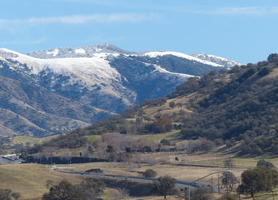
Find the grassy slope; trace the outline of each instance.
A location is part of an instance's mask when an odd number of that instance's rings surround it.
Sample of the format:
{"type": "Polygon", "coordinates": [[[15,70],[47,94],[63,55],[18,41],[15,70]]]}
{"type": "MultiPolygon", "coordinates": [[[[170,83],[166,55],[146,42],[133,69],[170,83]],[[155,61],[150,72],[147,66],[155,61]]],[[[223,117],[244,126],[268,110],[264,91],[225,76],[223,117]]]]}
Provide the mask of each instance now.
{"type": "Polygon", "coordinates": [[[25,145],[29,143],[30,145],[39,144],[46,142],[58,136],[50,136],[46,137],[38,138],[27,136],[17,136],[12,139],[11,144],[21,144],[25,145]]]}
{"type": "Polygon", "coordinates": [[[18,165],[0,165],[0,188],[8,189],[12,189],[13,191],[18,192],[22,195],[23,199],[36,199],[42,196],[46,192],[48,191],[46,184],[48,180],[52,180],[55,184],[56,183],[65,178],[70,180],[74,182],[78,182],[79,178],[75,176],[59,174],[60,173],[55,172],[45,165],[45,166],[33,164],[22,164],[18,165]]]}

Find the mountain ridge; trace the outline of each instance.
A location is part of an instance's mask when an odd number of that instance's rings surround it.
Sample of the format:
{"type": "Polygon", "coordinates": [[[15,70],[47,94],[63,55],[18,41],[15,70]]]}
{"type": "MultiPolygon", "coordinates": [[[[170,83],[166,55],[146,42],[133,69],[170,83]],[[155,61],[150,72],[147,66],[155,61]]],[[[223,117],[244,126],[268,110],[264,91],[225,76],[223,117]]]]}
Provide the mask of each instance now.
{"type": "Polygon", "coordinates": [[[176,87],[191,77],[199,77],[211,71],[225,69],[225,67],[195,58],[186,54],[171,52],[158,53],[150,52],[151,56],[141,53],[128,52],[117,47],[106,44],[106,45],[91,46],[86,49],[82,47],[74,48],[61,48],[57,50],[46,50],[32,53],[27,55],[6,49],[0,49],[0,81],[3,82],[3,88],[0,87],[0,108],[12,111],[9,120],[5,120],[5,116],[4,112],[1,117],[4,121],[0,123],[9,130],[14,130],[14,134],[41,136],[65,132],[86,126],[93,122],[101,120],[122,112],[129,107],[142,102],[147,99],[164,96],[172,92],[176,87]],[[17,115],[25,122],[20,126],[17,125],[17,115]],[[39,120],[33,119],[38,116],[39,120]]]}

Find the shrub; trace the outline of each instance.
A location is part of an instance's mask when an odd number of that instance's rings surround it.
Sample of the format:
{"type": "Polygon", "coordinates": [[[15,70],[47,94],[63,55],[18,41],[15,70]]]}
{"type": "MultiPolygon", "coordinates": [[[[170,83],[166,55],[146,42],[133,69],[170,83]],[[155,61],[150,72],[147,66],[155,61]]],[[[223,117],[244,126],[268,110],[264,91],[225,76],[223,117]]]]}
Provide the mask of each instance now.
{"type": "Polygon", "coordinates": [[[12,191],[13,190],[7,189],[0,189],[0,200],[19,200],[21,196],[20,194],[12,191]]]}
{"type": "Polygon", "coordinates": [[[165,145],[170,145],[170,141],[166,139],[162,139],[160,142],[160,144],[165,145]]]}
{"type": "Polygon", "coordinates": [[[276,168],[272,163],[264,160],[261,160],[257,162],[257,167],[263,167],[267,168],[272,169],[276,168]]]}
{"type": "Polygon", "coordinates": [[[210,190],[206,188],[200,188],[191,193],[191,199],[194,200],[211,200],[215,199],[213,198],[210,190]]]}
{"type": "Polygon", "coordinates": [[[268,57],[268,61],[272,63],[278,63],[278,54],[274,53],[276,54],[270,54],[268,57]]]}
{"type": "Polygon", "coordinates": [[[151,169],[147,169],[147,170],[144,171],[146,172],[143,172],[144,177],[149,178],[153,178],[157,176],[157,175],[156,171],[155,171],[151,169]]]}

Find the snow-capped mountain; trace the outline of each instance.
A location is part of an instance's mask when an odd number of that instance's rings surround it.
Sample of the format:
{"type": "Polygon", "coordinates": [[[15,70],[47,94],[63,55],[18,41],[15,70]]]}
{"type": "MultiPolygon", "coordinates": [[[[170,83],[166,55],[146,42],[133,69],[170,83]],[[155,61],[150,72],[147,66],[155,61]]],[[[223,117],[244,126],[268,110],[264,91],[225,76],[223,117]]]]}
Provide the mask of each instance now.
{"type": "Polygon", "coordinates": [[[38,58],[61,58],[80,57],[91,57],[98,53],[113,54],[115,55],[120,54],[130,54],[133,52],[129,52],[119,48],[113,45],[107,44],[99,44],[101,45],[73,48],[56,48],[49,50],[45,50],[28,53],[30,56],[38,58]]]}
{"type": "Polygon", "coordinates": [[[24,54],[6,49],[0,49],[0,134],[10,134],[33,135],[38,136],[68,131],[85,126],[92,122],[101,120],[121,112],[127,108],[150,98],[155,98],[167,95],[177,86],[193,76],[201,76],[211,71],[226,68],[225,62],[219,63],[176,52],[154,52],[138,53],[126,51],[112,45],[101,45],[78,48],[59,48],[24,54]]]}
{"type": "Polygon", "coordinates": [[[216,63],[220,65],[225,67],[225,68],[229,69],[236,65],[241,65],[241,63],[225,58],[213,55],[205,54],[193,54],[192,56],[202,60],[207,61],[214,63],[216,63]]]}

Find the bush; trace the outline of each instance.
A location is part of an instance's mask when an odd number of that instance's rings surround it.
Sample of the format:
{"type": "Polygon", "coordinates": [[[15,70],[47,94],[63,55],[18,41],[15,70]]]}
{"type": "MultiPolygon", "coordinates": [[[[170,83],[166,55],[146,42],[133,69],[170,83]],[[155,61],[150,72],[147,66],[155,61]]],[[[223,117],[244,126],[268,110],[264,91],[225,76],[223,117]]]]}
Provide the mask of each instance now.
{"type": "Polygon", "coordinates": [[[160,142],[160,144],[165,145],[170,145],[170,141],[166,139],[162,139],[160,142]]]}
{"type": "Polygon", "coordinates": [[[278,54],[274,53],[276,54],[270,54],[268,57],[268,62],[274,63],[278,63],[278,54]]]}
{"type": "Polygon", "coordinates": [[[157,175],[156,171],[155,171],[151,169],[147,169],[147,170],[144,171],[146,172],[143,172],[144,177],[149,178],[153,178],[157,176],[157,175]]]}
{"type": "Polygon", "coordinates": [[[12,191],[13,190],[7,189],[0,189],[0,200],[19,200],[21,196],[20,194],[12,191]]]}
{"type": "Polygon", "coordinates": [[[257,162],[257,167],[263,167],[267,168],[272,169],[276,168],[272,163],[264,160],[261,160],[257,162]]]}
{"type": "Polygon", "coordinates": [[[194,200],[211,200],[215,199],[213,198],[210,190],[206,188],[200,188],[191,193],[191,199],[194,200]]]}

